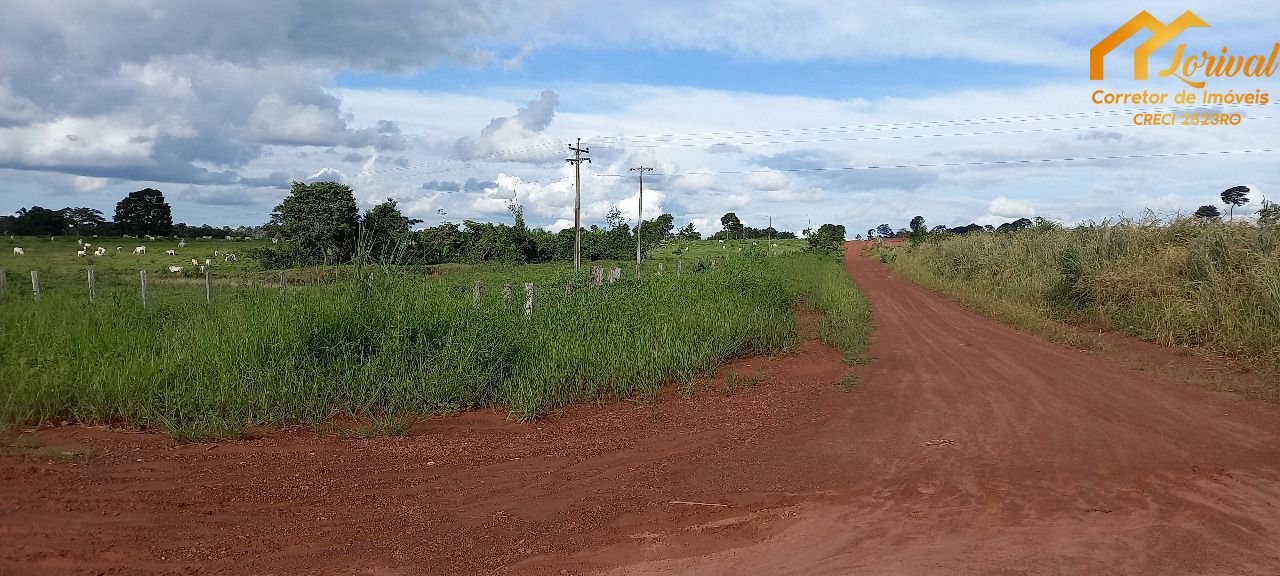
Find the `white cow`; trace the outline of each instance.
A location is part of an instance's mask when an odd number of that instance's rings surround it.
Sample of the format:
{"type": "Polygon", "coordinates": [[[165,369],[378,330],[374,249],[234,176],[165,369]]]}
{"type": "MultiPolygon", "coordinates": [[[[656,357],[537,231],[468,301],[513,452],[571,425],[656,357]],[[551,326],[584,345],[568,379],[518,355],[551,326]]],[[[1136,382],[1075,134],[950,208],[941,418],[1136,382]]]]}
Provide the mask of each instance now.
{"type": "Polygon", "coordinates": [[[84,243],[83,246],[86,249],[91,248],[93,244],[89,243],[84,243]]]}
{"type": "Polygon", "coordinates": [[[198,266],[199,264],[198,260],[196,258],[192,258],[191,261],[192,265],[194,266],[198,266]]]}
{"type": "Polygon", "coordinates": [[[272,238],[272,244],[278,244],[279,242],[279,238],[272,238]]]}
{"type": "Polygon", "coordinates": [[[77,241],[78,246],[82,247],[84,246],[84,242],[83,240],[78,238],[77,241]]]}
{"type": "Polygon", "coordinates": [[[178,246],[180,248],[185,248],[187,244],[186,244],[185,240],[181,240],[178,246]]]}
{"type": "Polygon", "coordinates": [[[179,266],[169,266],[168,271],[172,273],[181,273],[184,269],[183,267],[179,266]]]}
{"type": "Polygon", "coordinates": [[[115,249],[116,253],[118,254],[121,252],[122,248],[123,247],[117,246],[115,249]]]}
{"type": "Polygon", "coordinates": [[[166,250],[165,254],[169,256],[176,256],[176,251],[174,250],[166,250]]]}
{"type": "Polygon", "coordinates": [[[146,247],[144,246],[137,246],[139,247],[135,247],[134,252],[135,255],[141,255],[146,253],[146,247]]]}
{"type": "Polygon", "coordinates": [[[94,255],[100,257],[104,256],[107,254],[107,250],[103,247],[100,246],[95,250],[94,255]]]}
{"type": "Polygon", "coordinates": [[[87,254],[85,250],[79,250],[75,253],[77,257],[83,257],[87,254]]]}
{"type": "Polygon", "coordinates": [[[211,266],[211,259],[207,258],[206,258],[204,262],[205,262],[205,266],[211,266]]]}
{"type": "Polygon", "coordinates": [[[13,254],[16,256],[20,256],[25,255],[24,249],[21,247],[14,247],[13,250],[13,254]]]}
{"type": "Polygon", "coordinates": [[[235,262],[238,260],[237,256],[233,253],[227,253],[226,258],[225,256],[225,261],[230,262],[235,262]]]}
{"type": "Polygon", "coordinates": [[[220,251],[215,250],[213,255],[216,257],[221,255],[220,252],[220,251]]]}

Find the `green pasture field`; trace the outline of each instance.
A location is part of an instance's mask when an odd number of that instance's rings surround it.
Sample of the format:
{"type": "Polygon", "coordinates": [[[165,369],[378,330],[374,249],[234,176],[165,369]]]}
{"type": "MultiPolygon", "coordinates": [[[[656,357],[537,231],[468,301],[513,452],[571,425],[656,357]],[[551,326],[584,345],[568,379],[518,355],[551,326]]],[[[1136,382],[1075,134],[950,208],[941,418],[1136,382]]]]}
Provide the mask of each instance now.
{"type": "MultiPolygon", "coordinates": [[[[88,304],[74,242],[53,242],[51,247],[29,249],[18,270],[42,259],[52,284],[38,303],[12,273],[9,293],[0,297],[0,427],[28,426],[65,420],[163,429],[183,440],[232,436],[255,424],[321,423],[334,417],[400,418],[486,406],[503,406],[517,419],[535,418],[552,407],[576,400],[650,394],[663,382],[689,380],[734,357],[782,351],[795,343],[794,311],[802,302],[823,313],[822,337],[856,360],[870,329],[869,310],[834,256],[796,253],[774,257],[758,247],[730,251],[710,242],[691,245],[679,276],[673,261],[655,257],[636,278],[633,263],[593,263],[624,270],[619,283],[589,287],[588,266],[576,273],[568,264],[405,267],[349,266],[289,271],[305,281],[282,290],[269,281],[220,282],[213,304],[206,304],[200,279],[163,278],[164,293],[142,306],[134,284],[137,268],[167,266],[161,241],[150,243],[145,259],[126,255],[97,259],[103,275],[122,273],[120,284],[99,291],[97,303],[88,304]],[[524,283],[536,284],[534,314],[524,314],[524,283]],[[480,301],[472,301],[475,282],[484,284],[480,301]],[[513,285],[513,300],[503,299],[504,284],[513,285]],[[720,255],[715,264],[690,254],[720,255]],[[666,274],[655,273],[658,261],[666,263],[666,274]]],[[[187,252],[248,248],[251,242],[190,242],[187,252]]],[[[254,264],[244,259],[218,273],[255,279],[254,264]]],[[[10,249],[3,266],[15,269],[10,249]]]]}

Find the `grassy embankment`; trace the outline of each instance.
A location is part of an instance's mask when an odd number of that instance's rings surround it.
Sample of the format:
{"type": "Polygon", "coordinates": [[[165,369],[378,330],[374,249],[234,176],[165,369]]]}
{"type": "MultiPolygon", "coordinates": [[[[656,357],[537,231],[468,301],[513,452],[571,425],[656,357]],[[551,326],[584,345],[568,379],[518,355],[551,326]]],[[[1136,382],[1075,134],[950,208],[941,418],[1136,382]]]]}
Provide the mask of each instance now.
{"type": "Polygon", "coordinates": [[[141,306],[134,286],[100,287],[97,304],[87,304],[82,285],[47,291],[38,303],[10,277],[10,292],[0,298],[0,426],[10,427],[64,420],[163,428],[179,439],[225,437],[257,424],[318,423],[339,416],[390,418],[494,405],[507,407],[515,418],[533,418],[551,407],[579,399],[621,397],[650,393],[663,382],[692,379],[732,357],[783,350],[795,342],[794,307],[805,300],[824,313],[823,337],[856,359],[871,327],[866,305],[833,258],[804,254],[773,258],[749,250],[728,256],[713,269],[686,258],[684,275],[647,273],[638,280],[628,270],[620,283],[594,288],[562,264],[514,267],[452,267],[433,277],[387,268],[344,269],[339,280],[280,289],[248,283],[221,287],[212,306],[187,289],[141,306]],[[535,282],[539,293],[533,317],[524,317],[523,282],[535,282]],[[471,285],[485,282],[482,302],[472,303],[471,285]],[[515,299],[505,304],[501,285],[514,284],[515,299]],[[573,279],[575,295],[566,298],[563,285],[573,279]]]}
{"type": "Polygon", "coordinates": [[[1120,332],[1162,345],[1190,347],[1239,360],[1269,375],[1280,375],[1280,229],[1182,219],[1169,222],[1123,222],[1073,228],[1033,228],[1010,234],[976,234],[935,238],[920,245],[881,249],[882,259],[903,277],[951,297],[972,308],[1017,327],[1076,344],[1087,343],[1088,336],[1070,329],[1070,325],[1096,327],[1120,332]]]}

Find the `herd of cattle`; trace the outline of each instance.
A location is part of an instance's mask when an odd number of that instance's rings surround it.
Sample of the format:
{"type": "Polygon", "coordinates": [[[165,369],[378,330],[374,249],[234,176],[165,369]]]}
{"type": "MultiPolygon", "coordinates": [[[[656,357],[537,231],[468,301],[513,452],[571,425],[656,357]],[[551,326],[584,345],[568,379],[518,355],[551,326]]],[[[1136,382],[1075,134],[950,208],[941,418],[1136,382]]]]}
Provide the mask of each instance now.
{"type": "MultiPolygon", "coordinates": [[[[102,246],[94,247],[92,243],[86,242],[82,239],[77,239],[76,257],[85,257],[90,254],[90,248],[93,256],[102,257],[108,254],[108,249],[102,246]]],[[[190,258],[191,266],[199,266],[201,273],[212,266],[213,258],[204,258],[202,265],[198,258],[190,258]]],[[[213,256],[223,258],[225,262],[238,262],[238,256],[232,252],[223,253],[215,249],[213,256]]],[[[133,255],[145,255],[147,251],[147,246],[136,246],[133,250],[133,255]]],[[[173,273],[181,273],[185,271],[185,267],[171,265],[166,268],[173,273]]],[[[13,256],[25,256],[25,250],[21,247],[13,247],[13,256]]],[[[178,257],[178,251],[174,249],[169,249],[164,251],[166,256],[178,257]]],[[[187,245],[186,240],[181,240],[178,245],[178,249],[184,249],[187,245]]],[[[124,247],[116,246],[114,250],[116,255],[120,255],[124,247]]]]}

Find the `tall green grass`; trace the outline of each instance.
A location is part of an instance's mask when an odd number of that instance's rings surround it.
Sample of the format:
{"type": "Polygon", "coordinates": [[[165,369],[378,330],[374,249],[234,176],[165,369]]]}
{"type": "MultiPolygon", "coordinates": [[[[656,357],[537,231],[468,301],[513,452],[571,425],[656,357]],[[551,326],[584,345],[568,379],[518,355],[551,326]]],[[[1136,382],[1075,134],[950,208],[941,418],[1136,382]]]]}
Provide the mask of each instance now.
{"type": "Polygon", "coordinates": [[[900,275],[1024,327],[1046,329],[1055,321],[1103,327],[1165,345],[1193,347],[1244,361],[1272,373],[1280,373],[1280,228],[1182,219],[1163,221],[1150,218],[1141,221],[1125,220],[1066,229],[1044,225],[1009,234],[976,234],[936,238],[917,246],[896,247],[885,258],[900,275]]]}
{"type": "MultiPolygon", "coordinates": [[[[796,339],[792,310],[806,293],[820,292],[817,300],[836,316],[866,304],[859,300],[848,306],[834,300],[857,292],[835,287],[839,264],[810,254],[776,258],[750,253],[725,259],[715,269],[687,261],[683,276],[647,274],[637,280],[628,269],[619,283],[588,288],[586,275],[565,271],[563,266],[458,269],[439,277],[409,276],[394,268],[364,267],[330,283],[285,290],[249,285],[221,287],[212,306],[196,298],[161,298],[142,308],[133,288],[101,292],[94,306],[72,290],[51,291],[38,303],[13,292],[0,300],[0,424],[11,426],[65,420],[164,428],[180,439],[223,437],[257,424],[314,423],[336,416],[389,416],[454,411],[480,406],[505,406],[515,418],[530,419],[557,405],[579,399],[620,397],[651,392],[663,382],[689,379],[732,357],[782,350],[796,339]],[[525,318],[523,281],[537,283],[535,314],[525,318]],[[481,303],[473,303],[470,289],[476,280],[486,283],[481,303]],[[515,297],[509,305],[503,301],[501,285],[513,283],[515,297]],[[576,284],[572,298],[563,293],[568,280],[576,284]]],[[[843,332],[870,329],[860,312],[832,323],[829,337],[840,343],[843,332]]]]}

